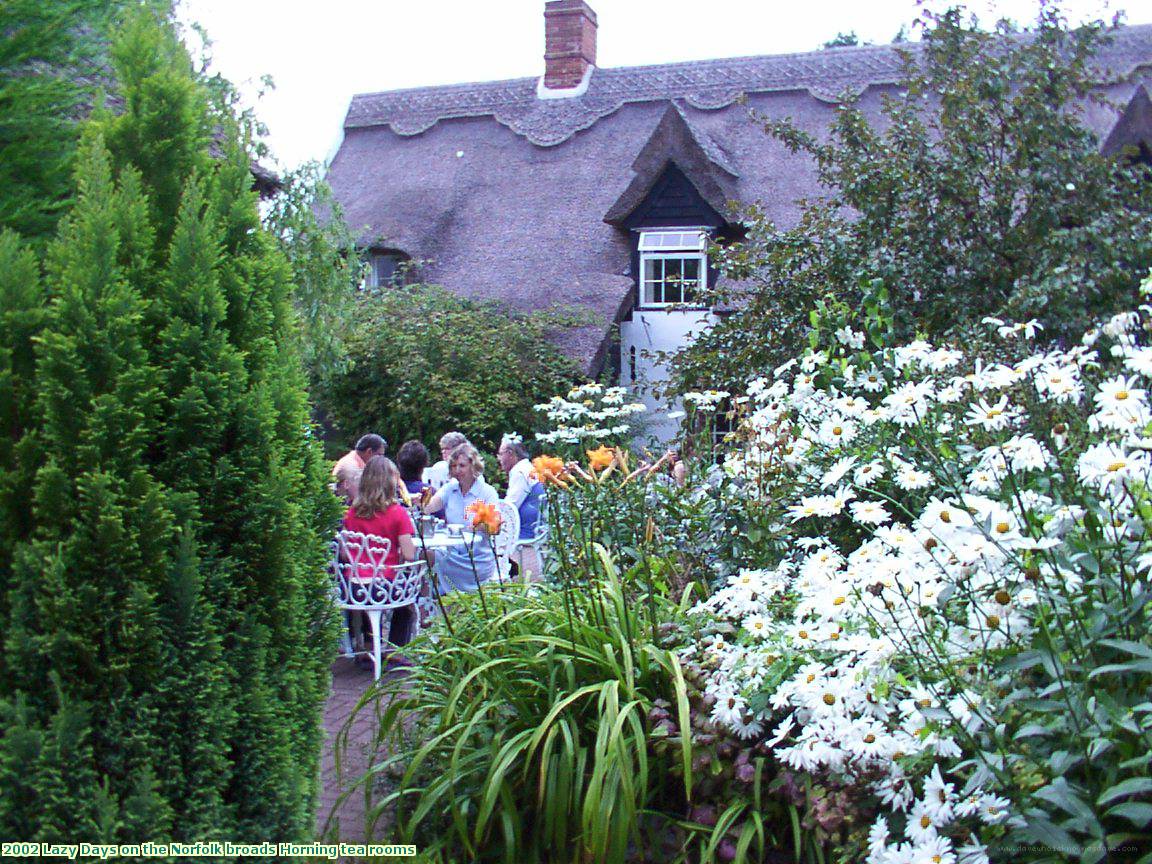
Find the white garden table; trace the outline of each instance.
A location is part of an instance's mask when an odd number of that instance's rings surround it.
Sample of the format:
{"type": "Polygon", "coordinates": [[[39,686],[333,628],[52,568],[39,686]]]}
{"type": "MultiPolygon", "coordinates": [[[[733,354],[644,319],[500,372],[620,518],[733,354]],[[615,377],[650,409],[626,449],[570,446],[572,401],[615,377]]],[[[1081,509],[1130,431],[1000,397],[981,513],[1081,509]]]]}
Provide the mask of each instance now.
{"type": "Polygon", "coordinates": [[[456,535],[445,532],[438,532],[421,536],[417,535],[413,538],[415,545],[421,548],[431,550],[439,550],[457,546],[473,545],[478,536],[475,532],[466,532],[456,535]]]}

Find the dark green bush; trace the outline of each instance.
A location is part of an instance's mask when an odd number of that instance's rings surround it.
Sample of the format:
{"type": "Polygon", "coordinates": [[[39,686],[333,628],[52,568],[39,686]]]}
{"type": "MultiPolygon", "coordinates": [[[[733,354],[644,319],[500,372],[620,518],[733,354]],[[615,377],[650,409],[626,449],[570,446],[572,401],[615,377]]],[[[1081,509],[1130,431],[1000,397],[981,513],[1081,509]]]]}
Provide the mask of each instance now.
{"type": "Polygon", "coordinates": [[[0,239],[0,374],[6,442],[0,450],[0,633],[0,834],[11,840],[110,842],[219,839],[299,840],[312,837],[330,645],[324,534],[334,513],[316,443],[310,435],[302,366],[297,351],[290,265],[260,224],[251,178],[247,131],[203,87],[170,27],[141,11],[123,28],[112,53],[124,108],[89,123],[79,157],[72,206],[42,261],[8,235],[0,239]]]}
{"type": "Polygon", "coordinates": [[[579,372],[547,337],[566,320],[555,312],[515,316],[496,304],[462,298],[438,287],[417,285],[362,294],[354,314],[354,323],[346,344],[347,360],[345,368],[328,376],[321,388],[320,402],[344,438],[351,440],[368,431],[380,432],[394,446],[412,437],[431,445],[445,432],[456,428],[487,450],[496,447],[503,432],[528,430],[538,424],[532,406],[568,388],[579,372]]]}

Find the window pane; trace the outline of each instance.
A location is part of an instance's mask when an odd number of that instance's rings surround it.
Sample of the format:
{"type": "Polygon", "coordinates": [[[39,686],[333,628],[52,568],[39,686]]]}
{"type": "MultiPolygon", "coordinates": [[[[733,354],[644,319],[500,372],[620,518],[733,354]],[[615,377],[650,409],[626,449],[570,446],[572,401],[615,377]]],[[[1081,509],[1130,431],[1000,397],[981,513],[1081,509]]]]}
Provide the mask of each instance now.
{"type": "Polygon", "coordinates": [[[639,246],[640,251],[664,251],[683,250],[700,251],[704,249],[706,244],[706,237],[703,232],[695,231],[654,231],[640,233],[639,246]]]}
{"type": "Polygon", "coordinates": [[[666,302],[673,303],[683,302],[684,267],[685,261],[679,258],[666,260],[667,283],[666,288],[666,302]]]}
{"type": "Polygon", "coordinates": [[[389,252],[374,252],[369,255],[369,267],[366,282],[368,287],[377,288],[395,287],[401,280],[400,267],[405,258],[401,254],[389,252]]]}
{"type": "Polygon", "coordinates": [[[643,302],[647,304],[662,302],[661,298],[662,260],[649,258],[643,260],[643,302]]]}
{"type": "Polygon", "coordinates": [[[683,302],[690,303],[696,301],[696,293],[700,287],[701,279],[701,264],[700,259],[695,258],[685,260],[684,265],[685,282],[683,288],[683,302]]]}

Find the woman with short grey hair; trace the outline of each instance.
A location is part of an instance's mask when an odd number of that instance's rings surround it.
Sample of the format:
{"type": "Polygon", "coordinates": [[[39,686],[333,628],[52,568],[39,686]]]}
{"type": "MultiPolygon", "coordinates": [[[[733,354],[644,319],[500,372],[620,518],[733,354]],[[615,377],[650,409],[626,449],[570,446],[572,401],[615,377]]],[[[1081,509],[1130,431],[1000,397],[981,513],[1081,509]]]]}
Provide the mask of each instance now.
{"type": "Polygon", "coordinates": [[[441,436],[438,443],[441,455],[441,459],[433,465],[426,469],[424,473],[424,482],[436,489],[442,488],[449,478],[449,471],[448,466],[451,455],[458,447],[470,443],[465,435],[458,431],[450,431],[441,436]]]}

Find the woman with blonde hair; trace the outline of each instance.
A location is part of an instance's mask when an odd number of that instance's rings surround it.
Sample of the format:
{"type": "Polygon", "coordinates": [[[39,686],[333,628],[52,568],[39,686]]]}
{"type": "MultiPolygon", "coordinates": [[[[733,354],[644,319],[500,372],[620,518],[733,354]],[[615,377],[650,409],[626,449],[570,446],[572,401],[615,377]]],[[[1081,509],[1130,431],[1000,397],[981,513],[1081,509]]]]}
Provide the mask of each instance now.
{"type": "MultiPolygon", "coordinates": [[[[484,460],[472,444],[462,444],[453,451],[449,459],[450,478],[423,508],[425,512],[431,514],[444,510],[448,524],[467,525],[471,520],[468,508],[478,502],[494,505],[500,500],[498,494],[483,478],[484,460]]],[[[489,542],[481,533],[470,546],[453,547],[435,552],[434,565],[437,573],[439,590],[443,595],[455,591],[474,592],[495,573],[495,559],[489,542]]]]}
{"type": "MultiPolygon", "coordinates": [[[[389,549],[384,561],[388,578],[392,578],[392,568],[401,563],[415,560],[416,552],[413,540],[414,528],[409,512],[400,499],[400,477],[398,469],[391,460],[378,454],[368,461],[361,475],[356,496],[343,519],[343,529],[389,540],[389,549]]],[[[389,641],[398,646],[406,644],[411,638],[411,624],[414,619],[412,606],[393,610],[389,641]]],[[[370,578],[373,574],[371,564],[361,564],[359,577],[370,578]]]]}

